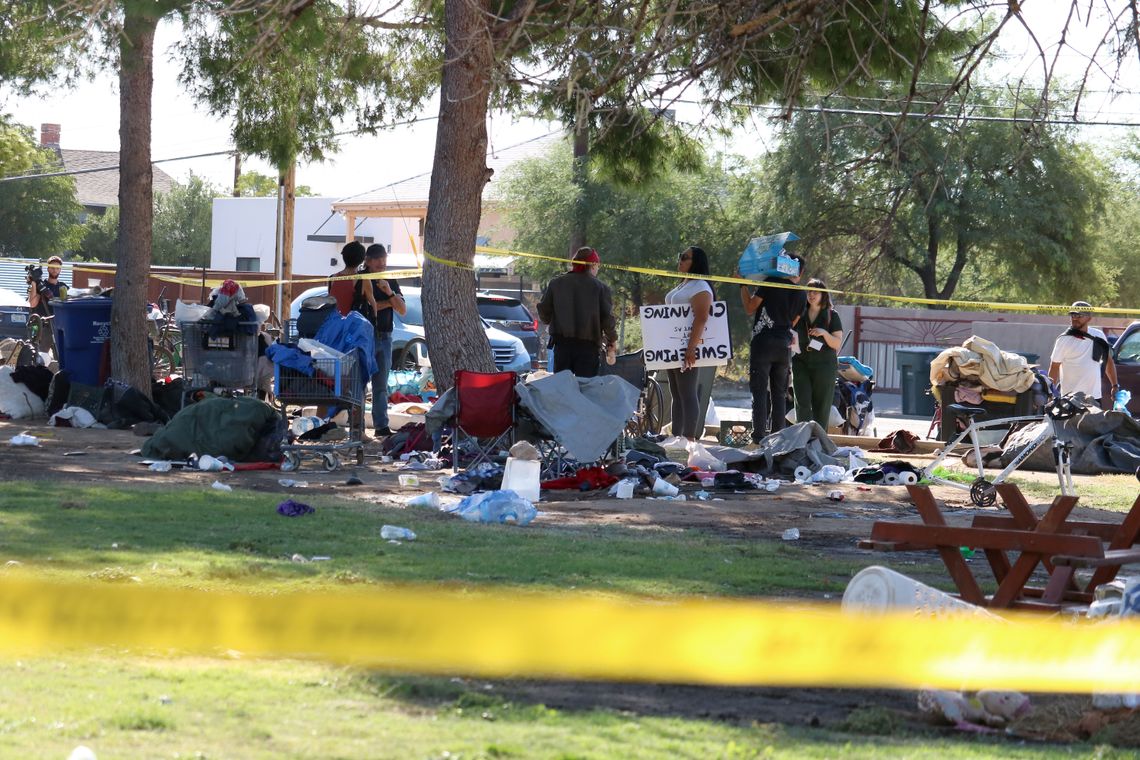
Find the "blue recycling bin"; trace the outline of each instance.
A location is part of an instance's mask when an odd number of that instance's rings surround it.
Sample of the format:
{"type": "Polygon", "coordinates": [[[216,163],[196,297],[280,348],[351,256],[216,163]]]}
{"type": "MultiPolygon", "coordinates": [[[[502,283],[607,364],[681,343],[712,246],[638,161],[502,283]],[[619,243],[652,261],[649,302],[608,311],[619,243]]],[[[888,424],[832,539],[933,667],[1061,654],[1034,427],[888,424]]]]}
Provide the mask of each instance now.
{"type": "Polygon", "coordinates": [[[102,297],[92,297],[53,302],[55,338],[60,368],[68,371],[73,382],[94,386],[101,385],[100,370],[104,347],[110,338],[110,330],[112,299],[102,297]]]}

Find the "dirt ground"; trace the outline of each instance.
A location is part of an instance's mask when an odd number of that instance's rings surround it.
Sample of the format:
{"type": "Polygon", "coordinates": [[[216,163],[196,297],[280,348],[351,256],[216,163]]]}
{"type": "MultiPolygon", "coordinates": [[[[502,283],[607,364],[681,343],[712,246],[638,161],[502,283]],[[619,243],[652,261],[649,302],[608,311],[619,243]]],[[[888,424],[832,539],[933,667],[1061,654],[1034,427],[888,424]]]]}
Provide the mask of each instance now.
{"type": "MultiPolygon", "coordinates": [[[[854,546],[857,539],[866,538],[875,519],[918,519],[903,487],[834,486],[785,486],[775,493],[714,493],[716,500],[675,502],[644,499],[616,500],[601,492],[543,492],[540,523],[551,526],[614,525],[635,528],[695,529],[740,538],[777,541],[787,527],[800,529],[799,547],[835,556],[864,557],[868,566],[884,559],[854,546]],[[843,502],[829,501],[825,494],[836,487],[846,495],[843,502]]],[[[87,430],[48,427],[43,422],[0,421],[0,475],[5,481],[50,479],[56,482],[128,486],[161,483],[203,487],[218,478],[238,489],[280,492],[279,477],[308,481],[308,493],[321,492],[339,497],[397,506],[422,489],[403,489],[398,485],[396,465],[383,465],[371,453],[363,467],[346,465],[336,472],[326,472],[315,458],[303,460],[301,471],[285,475],[275,470],[217,474],[176,470],[162,475],[150,472],[135,453],[144,440],[129,431],[87,430]],[[8,440],[25,431],[42,439],[40,446],[12,446],[8,440]],[[360,487],[344,483],[352,474],[364,481],[360,487]]],[[[882,690],[722,688],[645,684],[606,684],[515,681],[495,684],[502,694],[564,710],[596,706],[640,714],[675,715],[745,724],[772,722],[794,725],[838,726],[856,707],[878,706],[909,723],[919,722],[913,693],[882,690]]],[[[966,525],[977,512],[964,491],[938,486],[934,490],[951,525],[966,525]]],[[[917,578],[945,571],[930,556],[915,554],[917,578]]],[[[1078,508],[1074,513],[1084,519],[1121,519],[1099,509],[1078,508]]],[[[439,474],[419,473],[430,483],[439,474]]],[[[893,559],[908,561],[902,554],[893,559]]]]}

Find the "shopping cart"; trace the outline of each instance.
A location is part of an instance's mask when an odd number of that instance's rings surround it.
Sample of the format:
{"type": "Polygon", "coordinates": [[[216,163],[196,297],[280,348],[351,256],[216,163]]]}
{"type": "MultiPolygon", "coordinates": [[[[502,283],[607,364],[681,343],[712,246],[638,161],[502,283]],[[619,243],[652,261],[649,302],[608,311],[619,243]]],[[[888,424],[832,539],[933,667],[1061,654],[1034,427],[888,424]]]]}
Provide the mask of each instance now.
{"type": "MultiPolygon", "coordinates": [[[[333,407],[347,411],[349,419],[348,437],[338,441],[318,441],[307,442],[296,439],[282,446],[284,457],[281,467],[282,471],[293,471],[299,468],[303,455],[317,455],[322,459],[326,470],[333,471],[340,467],[340,453],[355,451],[357,465],[364,464],[364,379],[355,354],[345,354],[335,358],[312,358],[312,375],[290,367],[275,365],[275,393],[283,417],[288,421],[288,407],[304,406],[333,407]]],[[[295,338],[295,320],[285,324],[284,340],[288,341],[295,338]]]]}
{"type": "Polygon", "coordinates": [[[209,321],[181,322],[183,350],[183,371],[186,392],[183,397],[183,406],[187,397],[199,391],[206,391],[230,395],[255,393],[258,355],[257,323],[242,323],[234,331],[220,331],[217,324],[209,321]]]}

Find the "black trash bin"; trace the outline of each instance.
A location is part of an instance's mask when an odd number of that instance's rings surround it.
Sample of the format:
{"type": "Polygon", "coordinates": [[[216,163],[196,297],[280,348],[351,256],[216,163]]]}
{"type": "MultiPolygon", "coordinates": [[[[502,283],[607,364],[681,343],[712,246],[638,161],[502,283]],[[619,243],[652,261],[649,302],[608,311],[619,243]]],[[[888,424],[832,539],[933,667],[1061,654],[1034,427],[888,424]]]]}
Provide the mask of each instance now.
{"type": "Polygon", "coordinates": [[[932,417],[935,409],[935,401],[928,391],[930,387],[930,368],[932,361],[945,349],[936,347],[908,347],[895,349],[896,366],[900,374],[900,386],[902,398],[902,414],[906,416],[932,417]]]}

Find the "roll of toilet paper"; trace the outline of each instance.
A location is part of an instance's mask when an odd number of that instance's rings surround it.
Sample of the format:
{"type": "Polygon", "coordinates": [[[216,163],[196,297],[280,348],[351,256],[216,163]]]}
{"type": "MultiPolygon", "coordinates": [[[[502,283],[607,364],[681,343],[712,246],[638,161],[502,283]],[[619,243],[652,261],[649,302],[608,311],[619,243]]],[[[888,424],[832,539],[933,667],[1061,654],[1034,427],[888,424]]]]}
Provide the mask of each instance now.
{"type": "Polygon", "coordinates": [[[795,481],[806,481],[810,479],[812,475],[811,470],[805,466],[797,466],[794,472],[795,481]]]}
{"type": "Polygon", "coordinates": [[[905,471],[898,474],[898,483],[904,485],[916,484],[918,481],[918,476],[913,472],[909,471],[905,471]]]}
{"type": "Polygon", "coordinates": [[[899,484],[899,478],[898,474],[894,473],[889,473],[884,476],[883,481],[884,485],[891,485],[891,486],[899,484]]]}

